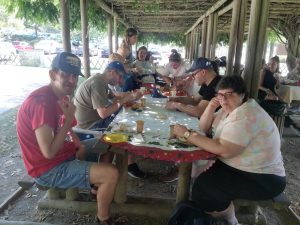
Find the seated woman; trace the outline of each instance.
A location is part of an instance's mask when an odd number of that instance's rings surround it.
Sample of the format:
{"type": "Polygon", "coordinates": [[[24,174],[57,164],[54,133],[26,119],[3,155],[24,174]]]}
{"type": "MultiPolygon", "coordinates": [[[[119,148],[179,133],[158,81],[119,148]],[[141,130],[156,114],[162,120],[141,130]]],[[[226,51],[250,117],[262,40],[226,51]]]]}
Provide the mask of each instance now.
{"type": "Polygon", "coordinates": [[[267,97],[270,99],[277,99],[278,93],[277,95],[276,89],[278,89],[280,84],[279,75],[280,74],[279,69],[279,56],[275,56],[270,59],[267,67],[262,69],[260,73],[259,90],[258,95],[258,99],[261,101],[265,99],[267,97]]]}
{"type": "Polygon", "coordinates": [[[137,76],[140,78],[142,83],[155,83],[155,79],[153,75],[155,73],[155,69],[153,65],[152,65],[150,61],[146,61],[146,57],[148,52],[147,48],[144,46],[143,46],[139,48],[137,52],[137,60],[134,61],[132,65],[132,67],[137,68],[137,69],[139,72],[137,76]]]}
{"type": "Polygon", "coordinates": [[[207,213],[215,217],[222,217],[227,221],[229,225],[234,225],[238,223],[235,214],[234,207],[232,201],[236,199],[261,200],[269,199],[278,195],[284,190],[286,183],[284,166],[280,150],[280,136],[276,125],[272,119],[259,105],[255,100],[249,99],[245,84],[240,76],[224,76],[217,87],[216,97],[212,99],[200,119],[200,129],[206,133],[212,133],[212,138],[204,136],[181,125],[177,124],[175,126],[174,132],[176,136],[196,145],[205,150],[217,155],[216,163],[208,170],[198,176],[195,181],[192,192],[192,200],[196,202],[197,206],[207,213]],[[214,113],[218,106],[222,107],[218,112],[214,113]]]}

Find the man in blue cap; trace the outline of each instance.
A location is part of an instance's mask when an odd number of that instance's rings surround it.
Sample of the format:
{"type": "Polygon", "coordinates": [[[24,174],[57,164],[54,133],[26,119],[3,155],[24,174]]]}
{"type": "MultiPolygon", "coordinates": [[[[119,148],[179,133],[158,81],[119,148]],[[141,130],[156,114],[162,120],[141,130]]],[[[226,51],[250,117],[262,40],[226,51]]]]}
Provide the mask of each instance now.
{"type": "Polygon", "coordinates": [[[214,70],[212,62],[206,58],[200,57],[193,63],[191,67],[186,73],[192,73],[195,79],[195,82],[201,87],[199,91],[199,96],[195,97],[192,99],[184,99],[183,102],[177,102],[181,100],[177,99],[172,100],[167,103],[166,108],[171,109],[175,109],[186,113],[191,116],[200,117],[204,111],[209,102],[215,95],[215,88],[220,80],[221,76],[216,74],[214,70]]]}
{"type": "MultiPolygon", "coordinates": [[[[212,98],[215,97],[215,89],[217,85],[221,79],[221,76],[216,74],[214,70],[212,62],[208,58],[200,57],[193,63],[191,67],[186,73],[192,73],[192,77],[193,75],[196,83],[201,86],[199,92],[199,96],[191,98],[175,98],[167,103],[166,106],[167,109],[178,110],[192,116],[197,117],[201,117],[202,114],[212,98]]],[[[178,170],[176,166],[171,172],[159,178],[163,182],[172,182],[178,180],[178,170]]]]}
{"type": "MultiPolygon", "coordinates": [[[[90,130],[103,130],[107,128],[121,108],[125,103],[134,101],[142,97],[142,92],[123,92],[117,94],[111,90],[110,86],[114,87],[122,84],[124,75],[126,74],[123,64],[119,61],[114,61],[108,64],[103,74],[97,74],[84,81],[80,86],[76,92],[74,100],[74,104],[76,105],[76,111],[75,116],[78,123],[77,127],[90,130]]],[[[133,162],[133,156],[130,155],[128,164],[128,174],[136,178],[144,178],[145,174],[138,168],[137,164],[133,162]]],[[[108,162],[112,161],[113,154],[109,152],[102,156],[102,161],[108,162]]]]}
{"type": "Polygon", "coordinates": [[[85,152],[85,146],[80,144],[79,140],[72,131],[72,127],[76,125],[75,115],[75,105],[71,102],[67,96],[72,95],[76,87],[79,75],[82,75],[80,59],[72,53],[62,52],[53,59],[49,73],[50,79],[50,84],[33,91],[20,107],[17,117],[17,124],[16,124],[18,139],[21,149],[24,163],[29,175],[34,178],[35,182],[40,185],[47,187],[91,189],[92,185],[98,187],[97,194],[97,218],[100,224],[115,224],[110,215],[109,209],[113,198],[118,178],[118,171],[114,166],[108,163],[104,163],[98,164],[80,160],[84,158],[85,152]]]}

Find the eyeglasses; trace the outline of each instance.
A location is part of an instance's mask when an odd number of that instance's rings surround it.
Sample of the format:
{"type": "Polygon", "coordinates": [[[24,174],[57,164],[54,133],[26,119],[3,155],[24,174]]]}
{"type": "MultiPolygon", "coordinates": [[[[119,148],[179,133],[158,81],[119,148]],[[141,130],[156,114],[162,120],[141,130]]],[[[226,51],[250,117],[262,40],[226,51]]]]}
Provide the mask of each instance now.
{"type": "Polygon", "coordinates": [[[231,92],[221,93],[216,93],[215,95],[217,99],[223,99],[223,98],[227,99],[231,97],[234,93],[232,90],[231,92]]]}

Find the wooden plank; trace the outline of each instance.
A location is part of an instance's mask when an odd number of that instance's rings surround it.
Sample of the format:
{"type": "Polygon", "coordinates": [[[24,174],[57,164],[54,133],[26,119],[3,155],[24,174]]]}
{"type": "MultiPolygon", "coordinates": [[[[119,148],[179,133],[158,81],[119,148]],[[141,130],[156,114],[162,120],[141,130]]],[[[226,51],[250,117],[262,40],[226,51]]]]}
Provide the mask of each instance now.
{"type": "Polygon", "coordinates": [[[71,48],[70,33],[70,25],[69,6],[69,0],[60,0],[61,13],[60,14],[61,22],[62,38],[63,47],[64,51],[71,52],[71,48]]]}
{"type": "Polygon", "coordinates": [[[188,29],[185,33],[185,35],[190,32],[199,24],[200,24],[203,19],[208,16],[212,13],[219,9],[222,5],[228,1],[229,0],[220,0],[215,4],[211,7],[211,8],[207,10],[207,12],[196,21],[191,28],[188,29]]]}
{"type": "Polygon", "coordinates": [[[85,78],[89,78],[90,76],[90,66],[89,47],[89,40],[88,21],[87,8],[88,0],[80,0],[80,4],[81,22],[82,39],[83,47],[83,60],[84,74],[85,78]]]}
{"type": "Polygon", "coordinates": [[[229,11],[233,9],[233,2],[231,2],[231,3],[222,9],[217,12],[217,15],[220,16],[221,16],[229,11]]]}

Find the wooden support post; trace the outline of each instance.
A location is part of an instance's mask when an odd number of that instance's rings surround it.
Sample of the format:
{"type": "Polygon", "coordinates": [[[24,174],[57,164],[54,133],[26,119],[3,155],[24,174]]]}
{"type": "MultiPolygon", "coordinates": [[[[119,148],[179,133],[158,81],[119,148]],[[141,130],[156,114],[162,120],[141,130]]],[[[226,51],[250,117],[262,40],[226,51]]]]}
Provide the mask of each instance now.
{"type": "Polygon", "coordinates": [[[61,13],[60,14],[61,19],[62,35],[62,39],[63,47],[64,51],[71,52],[71,48],[70,33],[70,25],[69,8],[69,0],[60,0],[61,13]]]}
{"type": "Polygon", "coordinates": [[[194,57],[195,59],[199,57],[199,50],[200,36],[199,26],[198,25],[195,29],[196,33],[195,36],[196,34],[195,43],[195,57],[194,57]]]}
{"type": "Polygon", "coordinates": [[[246,54],[246,61],[244,77],[247,87],[249,91],[250,98],[257,98],[259,78],[259,74],[261,66],[262,55],[264,42],[265,43],[267,22],[269,13],[269,0],[262,1],[260,0],[251,0],[251,7],[249,27],[248,36],[248,44],[246,54]]]}
{"type": "Polygon", "coordinates": [[[217,30],[218,18],[218,14],[216,13],[214,13],[213,24],[213,35],[212,39],[211,54],[211,59],[214,59],[215,58],[215,54],[217,41],[217,34],[218,36],[217,30]]]}
{"type": "Polygon", "coordinates": [[[84,74],[86,78],[90,77],[90,68],[89,49],[89,38],[88,23],[87,8],[88,0],[80,0],[80,4],[81,20],[82,41],[83,43],[83,58],[84,74]]]}
{"type": "Polygon", "coordinates": [[[237,37],[236,50],[233,74],[236,75],[241,75],[240,73],[240,69],[242,53],[243,48],[244,34],[244,30],[246,17],[247,9],[247,0],[240,0],[241,4],[240,5],[240,16],[238,22],[238,28],[237,37]]]}
{"type": "Polygon", "coordinates": [[[201,56],[204,57],[205,57],[206,53],[206,46],[207,30],[207,24],[206,26],[207,21],[206,16],[204,19],[203,17],[202,26],[202,33],[201,37],[202,35],[201,44],[201,56]]]}
{"type": "Polygon", "coordinates": [[[109,54],[112,54],[113,53],[112,42],[112,19],[111,15],[108,15],[107,19],[108,25],[108,40],[109,54]]]}
{"type": "Polygon", "coordinates": [[[195,28],[191,33],[191,43],[192,41],[191,50],[191,55],[190,60],[193,61],[195,57],[195,36],[196,38],[195,33],[195,28]]]}
{"type": "Polygon", "coordinates": [[[187,200],[189,199],[189,195],[190,185],[191,175],[192,163],[181,163],[179,166],[179,178],[177,188],[176,203],[187,200]]]}
{"type": "Polygon", "coordinates": [[[114,17],[114,51],[117,52],[118,46],[118,40],[117,25],[118,25],[117,21],[117,17],[115,15],[114,17]]]}
{"type": "Polygon", "coordinates": [[[210,14],[208,18],[207,36],[206,45],[206,50],[205,57],[207,58],[211,58],[211,48],[213,36],[213,14],[210,14]]]}
{"type": "Polygon", "coordinates": [[[190,41],[189,37],[190,33],[189,33],[187,34],[186,35],[186,46],[185,59],[189,59],[190,44],[190,43],[189,39],[190,41]]]}
{"type": "Polygon", "coordinates": [[[233,7],[231,23],[230,37],[229,42],[229,47],[227,59],[226,74],[227,75],[233,75],[233,65],[236,47],[237,38],[238,26],[240,14],[240,9],[241,1],[239,0],[234,0],[233,7]]]}

